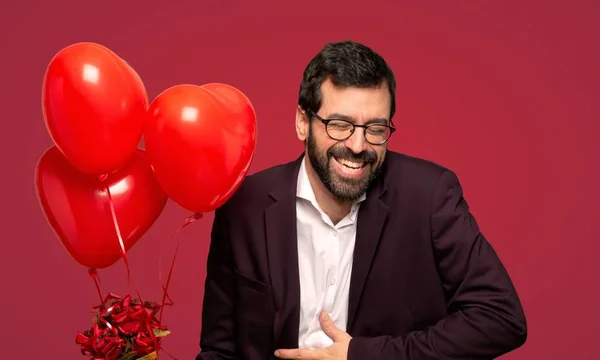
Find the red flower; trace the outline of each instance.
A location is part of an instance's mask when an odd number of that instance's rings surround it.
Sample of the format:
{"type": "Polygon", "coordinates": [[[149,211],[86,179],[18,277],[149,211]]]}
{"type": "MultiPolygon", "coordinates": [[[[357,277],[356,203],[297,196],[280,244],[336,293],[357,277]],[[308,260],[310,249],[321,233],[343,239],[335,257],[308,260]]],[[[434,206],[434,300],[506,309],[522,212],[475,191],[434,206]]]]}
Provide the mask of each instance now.
{"type": "Polygon", "coordinates": [[[80,345],[82,354],[92,357],[92,360],[115,360],[123,358],[128,360],[139,359],[151,354],[156,354],[159,350],[161,339],[170,333],[165,326],[160,324],[156,316],[162,305],[151,302],[135,299],[130,296],[120,297],[113,294],[109,294],[102,305],[95,307],[95,313],[94,323],[90,329],[83,332],[79,332],[76,337],[76,344],[80,345]]]}

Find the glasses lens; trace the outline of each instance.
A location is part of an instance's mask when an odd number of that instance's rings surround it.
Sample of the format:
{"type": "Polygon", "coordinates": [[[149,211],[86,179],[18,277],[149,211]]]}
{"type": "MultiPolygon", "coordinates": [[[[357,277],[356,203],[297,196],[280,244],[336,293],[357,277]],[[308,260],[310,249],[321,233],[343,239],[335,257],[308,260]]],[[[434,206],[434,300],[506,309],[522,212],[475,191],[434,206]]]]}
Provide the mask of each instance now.
{"type": "Polygon", "coordinates": [[[366,130],[365,136],[367,141],[374,144],[380,144],[386,141],[391,135],[391,131],[389,127],[382,125],[370,125],[366,130]]]}
{"type": "Polygon", "coordinates": [[[345,121],[337,120],[331,120],[327,125],[327,132],[329,136],[335,139],[339,140],[343,140],[351,136],[353,132],[353,125],[345,121]]]}

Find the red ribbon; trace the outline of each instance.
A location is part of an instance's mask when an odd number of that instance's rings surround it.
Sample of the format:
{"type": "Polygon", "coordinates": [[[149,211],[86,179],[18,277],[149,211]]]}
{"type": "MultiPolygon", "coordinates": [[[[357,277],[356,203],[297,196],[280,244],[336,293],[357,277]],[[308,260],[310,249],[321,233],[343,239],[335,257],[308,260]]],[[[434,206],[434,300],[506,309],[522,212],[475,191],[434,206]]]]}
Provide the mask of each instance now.
{"type": "Polygon", "coordinates": [[[129,263],[127,257],[125,245],[122,236],[116,215],[116,213],[109,186],[105,182],[108,175],[107,174],[100,176],[100,181],[104,184],[107,195],[107,201],[113,223],[119,243],[120,248],[126,268],[127,274],[127,280],[128,286],[130,283],[130,270],[129,263]]]}
{"type": "Polygon", "coordinates": [[[101,302],[103,305],[104,301],[104,300],[102,296],[101,283],[96,269],[89,269],[88,272],[90,276],[93,280],[101,302]]]}
{"type": "MultiPolygon", "coordinates": [[[[168,290],[172,276],[173,271],[176,258],[180,244],[179,240],[176,245],[175,251],[171,262],[169,272],[167,278],[166,285],[163,281],[162,266],[162,256],[160,256],[159,261],[159,279],[163,292],[163,298],[161,304],[166,305],[172,305],[173,301],[168,294],[168,290]],[[166,303],[168,298],[169,304],[166,303]]],[[[183,229],[189,225],[202,218],[204,214],[196,213],[186,218],[183,224],[171,234],[168,240],[164,245],[172,241],[173,237],[183,229]]],[[[162,321],[163,308],[161,308],[159,318],[159,322],[162,321]]],[[[161,254],[165,254],[162,251],[161,254]]]]}

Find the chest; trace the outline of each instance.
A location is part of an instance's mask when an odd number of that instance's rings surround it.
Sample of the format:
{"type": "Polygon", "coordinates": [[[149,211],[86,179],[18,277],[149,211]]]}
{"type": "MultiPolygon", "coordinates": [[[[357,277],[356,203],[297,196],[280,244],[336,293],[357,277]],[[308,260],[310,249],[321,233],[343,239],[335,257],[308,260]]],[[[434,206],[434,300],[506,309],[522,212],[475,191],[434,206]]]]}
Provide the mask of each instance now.
{"type": "Polygon", "coordinates": [[[372,224],[356,216],[353,224],[351,217],[334,225],[322,218],[320,213],[309,208],[296,207],[296,212],[289,211],[293,217],[283,217],[279,208],[271,213],[277,216],[263,218],[256,216],[238,219],[236,226],[229,229],[230,240],[234,266],[237,272],[248,278],[237,283],[238,303],[245,308],[239,313],[251,313],[263,322],[275,315],[273,328],[278,335],[283,326],[290,338],[297,339],[299,328],[313,326],[307,319],[314,318],[317,311],[324,310],[334,313],[336,325],[342,328],[354,316],[353,325],[346,330],[356,335],[399,334],[433,323],[445,312],[444,295],[437,273],[434,253],[427,228],[413,212],[390,212],[380,230],[372,231],[372,224]],[[370,251],[364,251],[366,243],[374,243],[370,251]],[[273,219],[287,219],[284,226],[273,219]],[[264,297],[255,300],[259,291],[264,297]],[[260,286],[249,286],[255,283],[265,284],[260,286]],[[264,221],[264,226],[256,226],[264,221]],[[353,310],[350,316],[348,309],[353,310]]]}
{"type": "Polygon", "coordinates": [[[297,243],[299,278],[299,282],[301,290],[301,307],[305,316],[313,316],[321,310],[327,311],[342,324],[346,319],[342,309],[347,308],[347,303],[357,231],[355,217],[352,212],[335,224],[324,214],[308,204],[298,203],[297,208],[297,243]]]}
{"type": "Polygon", "coordinates": [[[323,212],[306,202],[298,202],[296,210],[297,249],[300,283],[302,290],[303,303],[309,304],[314,303],[319,304],[318,298],[323,294],[332,297],[342,297],[347,296],[352,268],[357,233],[356,214],[358,206],[338,222],[334,224],[323,212]]]}

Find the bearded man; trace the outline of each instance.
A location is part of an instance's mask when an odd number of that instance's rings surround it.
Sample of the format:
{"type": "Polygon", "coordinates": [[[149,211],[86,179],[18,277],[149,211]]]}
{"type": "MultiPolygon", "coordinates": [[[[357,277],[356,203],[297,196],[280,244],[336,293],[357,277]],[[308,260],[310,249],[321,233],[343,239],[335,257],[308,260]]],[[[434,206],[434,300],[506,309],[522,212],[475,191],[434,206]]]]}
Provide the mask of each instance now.
{"type": "Polygon", "coordinates": [[[215,213],[205,287],[199,360],[254,359],[408,360],[417,359],[492,359],[520,347],[526,341],[526,318],[510,277],[489,242],[484,238],[463,196],[463,190],[455,173],[437,164],[388,150],[387,143],[395,130],[392,119],[395,113],[395,77],[384,59],[366,46],[350,40],[326,45],[307,65],[300,87],[295,123],[296,135],[305,145],[305,152],[294,161],[270,168],[248,177],[230,200],[215,213]]]}

